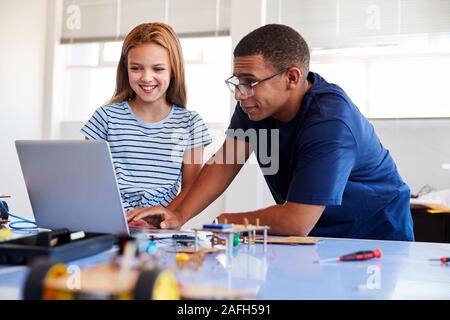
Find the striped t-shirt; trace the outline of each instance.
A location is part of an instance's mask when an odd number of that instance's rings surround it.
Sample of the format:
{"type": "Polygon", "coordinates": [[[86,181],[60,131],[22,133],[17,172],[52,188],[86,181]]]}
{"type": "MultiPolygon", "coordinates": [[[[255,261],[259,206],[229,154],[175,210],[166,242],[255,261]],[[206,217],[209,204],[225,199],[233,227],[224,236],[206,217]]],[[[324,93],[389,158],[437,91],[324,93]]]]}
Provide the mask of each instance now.
{"type": "Polygon", "coordinates": [[[165,119],[155,123],[148,123],[140,120],[133,113],[128,103],[124,101],[116,104],[105,105],[99,108],[81,130],[82,134],[91,139],[100,139],[108,141],[125,211],[136,208],[159,205],[166,207],[177,196],[181,183],[183,157],[185,150],[208,145],[212,140],[206,126],[198,113],[173,105],[170,113],[165,119]]]}

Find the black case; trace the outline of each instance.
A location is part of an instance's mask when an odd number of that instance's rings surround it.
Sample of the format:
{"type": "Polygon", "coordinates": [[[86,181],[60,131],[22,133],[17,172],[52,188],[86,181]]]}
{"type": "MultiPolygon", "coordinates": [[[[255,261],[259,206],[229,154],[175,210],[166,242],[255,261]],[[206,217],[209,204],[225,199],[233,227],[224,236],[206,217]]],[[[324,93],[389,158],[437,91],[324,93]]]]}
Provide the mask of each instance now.
{"type": "Polygon", "coordinates": [[[48,243],[42,242],[42,238],[38,234],[0,242],[0,264],[25,265],[30,264],[35,258],[47,258],[59,262],[65,262],[76,259],[95,254],[112,248],[115,238],[112,234],[89,233],[85,233],[85,237],[81,239],[71,241],[67,243],[51,246],[48,243]]]}

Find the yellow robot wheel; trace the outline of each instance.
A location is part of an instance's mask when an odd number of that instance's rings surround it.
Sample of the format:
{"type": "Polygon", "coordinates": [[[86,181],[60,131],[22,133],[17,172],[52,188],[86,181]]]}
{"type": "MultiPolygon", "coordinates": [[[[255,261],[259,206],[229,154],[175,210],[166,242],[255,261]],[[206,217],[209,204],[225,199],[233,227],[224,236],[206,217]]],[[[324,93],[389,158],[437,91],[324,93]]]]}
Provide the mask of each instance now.
{"type": "Polygon", "coordinates": [[[178,283],[174,274],[168,270],[164,270],[159,273],[154,285],[152,300],[179,300],[180,298],[178,283]]]}
{"type": "Polygon", "coordinates": [[[180,298],[180,296],[177,281],[175,277],[172,272],[168,271],[154,270],[146,270],[141,272],[136,283],[133,294],[135,300],[176,300],[180,298]]]}
{"type": "Polygon", "coordinates": [[[39,300],[43,299],[44,286],[44,282],[50,270],[56,265],[55,261],[50,260],[46,259],[40,259],[33,262],[31,266],[23,288],[23,299],[28,300],[39,300]]]}

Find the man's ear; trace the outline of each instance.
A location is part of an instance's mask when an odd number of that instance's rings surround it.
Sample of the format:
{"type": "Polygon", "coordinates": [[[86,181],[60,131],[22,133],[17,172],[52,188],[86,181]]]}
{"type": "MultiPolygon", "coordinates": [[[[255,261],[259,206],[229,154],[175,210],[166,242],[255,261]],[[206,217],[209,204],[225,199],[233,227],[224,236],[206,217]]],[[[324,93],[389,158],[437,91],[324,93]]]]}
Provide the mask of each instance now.
{"type": "Polygon", "coordinates": [[[302,77],[302,73],[299,68],[293,67],[287,70],[287,81],[288,87],[295,87],[299,85],[301,81],[302,77]]]}

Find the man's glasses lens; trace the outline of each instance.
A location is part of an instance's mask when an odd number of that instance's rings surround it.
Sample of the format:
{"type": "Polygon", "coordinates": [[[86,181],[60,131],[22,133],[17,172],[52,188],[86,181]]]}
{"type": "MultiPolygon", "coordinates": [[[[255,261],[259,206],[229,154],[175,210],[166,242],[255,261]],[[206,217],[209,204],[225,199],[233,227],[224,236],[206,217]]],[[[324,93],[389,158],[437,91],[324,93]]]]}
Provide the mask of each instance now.
{"type": "Polygon", "coordinates": [[[251,85],[247,84],[239,84],[239,80],[237,77],[233,77],[225,81],[228,87],[232,93],[235,93],[237,89],[242,95],[251,95],[252,91],[251,85]]]}
{"type": "Polygon", "coordinates": [[[253,87],[261,83],[261,82],[269,80],[282,73],[289,69],[290,68],[285,68],[275,73],[270,76],[258,81],[247,84],[239,84],[239,79],[235,76],[233,76],[226,80],[225,81],[227,85],[232,93],[235,93],[236,89],[243,95],[248,96],[248,97],[253,96],[253,87]]]}
{"type": "Polygon", "coordinates": [[[227,81],[226,83],[229,89],[232,93],[234,93],[236,89],[236,85],[234,83],[227,81]]]}

